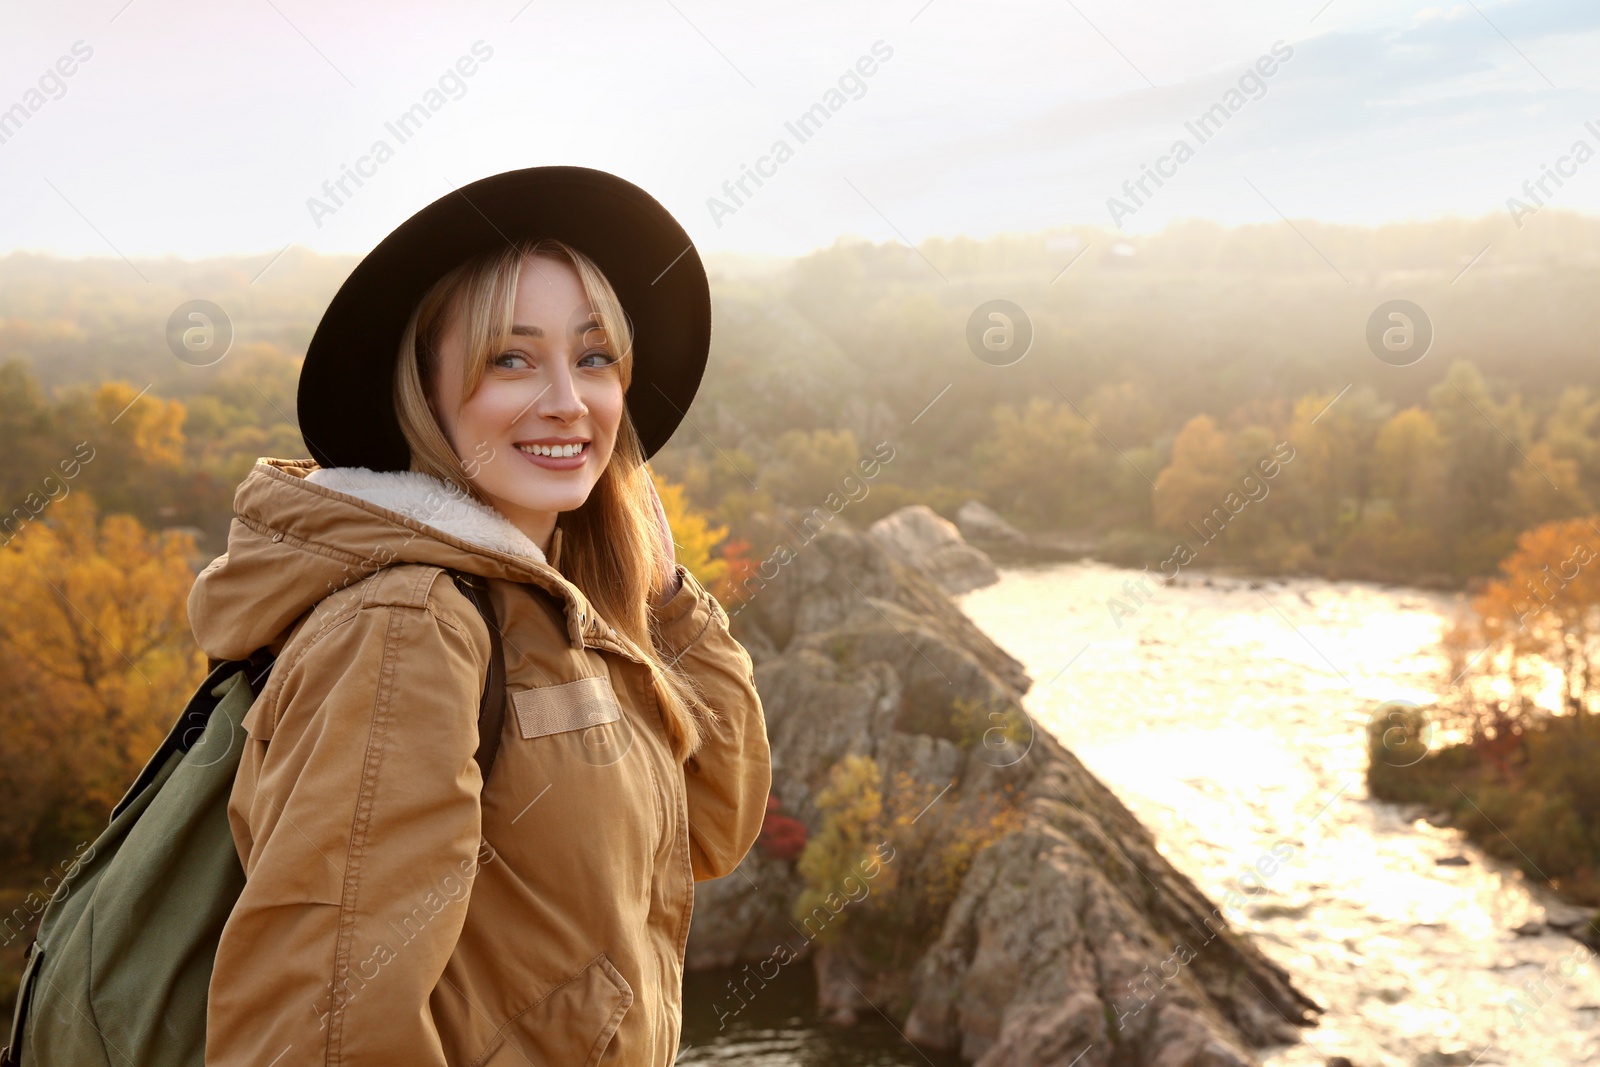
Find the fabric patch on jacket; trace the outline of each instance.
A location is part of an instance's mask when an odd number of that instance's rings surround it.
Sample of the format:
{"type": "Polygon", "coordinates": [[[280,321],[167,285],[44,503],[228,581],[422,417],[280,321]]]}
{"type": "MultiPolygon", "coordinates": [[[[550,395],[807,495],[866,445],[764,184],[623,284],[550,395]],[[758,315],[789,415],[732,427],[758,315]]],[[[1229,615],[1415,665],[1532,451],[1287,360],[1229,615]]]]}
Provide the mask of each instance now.
{"type": "Polygon", "coordinates": [[[616,721],[621,718],[621,708],[607,676],[597,676],[577,679],[566,683],[523,690],[512,695],[521,735],[524,739],[596,726],[616,721]]]}

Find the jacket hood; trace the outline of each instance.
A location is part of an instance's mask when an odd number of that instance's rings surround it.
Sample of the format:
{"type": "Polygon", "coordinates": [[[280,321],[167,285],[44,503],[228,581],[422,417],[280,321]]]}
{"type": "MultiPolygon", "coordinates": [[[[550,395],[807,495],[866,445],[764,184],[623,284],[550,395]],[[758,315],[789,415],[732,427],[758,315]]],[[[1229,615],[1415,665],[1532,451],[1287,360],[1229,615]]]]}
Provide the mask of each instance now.
{"type": "MultiPolygon", "coordinates": [[[[243,659],[262,647],[279,648],[292,625],[323,598],[394,563],[425,564],[481,576],[537,585],[553,594],[566,609],[569,637],[578,645],[592,612],[583,594],[558,572],[537,545],[499,513],[433,476],[415,472],[378,472],[362,468],[319,468],[314,462],[261,459],[237,489],[227,551],[203,569],[189,596],[189,617],[199,646],[213,659],[243,659]]],[[[560,529],[552,537],[551,553],[559,559],[560,529]]]]}

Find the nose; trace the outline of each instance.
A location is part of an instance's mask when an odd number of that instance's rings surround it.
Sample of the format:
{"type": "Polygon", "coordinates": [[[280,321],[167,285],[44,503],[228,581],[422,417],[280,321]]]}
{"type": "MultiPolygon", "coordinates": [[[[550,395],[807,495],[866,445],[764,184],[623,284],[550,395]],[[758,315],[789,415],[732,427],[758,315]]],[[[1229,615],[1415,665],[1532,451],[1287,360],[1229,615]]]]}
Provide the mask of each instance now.
{"type": "Polygon", "coordinates": [[[562,359],[555,362],[551,376],[537,402],[536,410],[541,417],[566,424],[571,423],[587,414],[587,407],[577,390],[570,359],[562,359]]]}

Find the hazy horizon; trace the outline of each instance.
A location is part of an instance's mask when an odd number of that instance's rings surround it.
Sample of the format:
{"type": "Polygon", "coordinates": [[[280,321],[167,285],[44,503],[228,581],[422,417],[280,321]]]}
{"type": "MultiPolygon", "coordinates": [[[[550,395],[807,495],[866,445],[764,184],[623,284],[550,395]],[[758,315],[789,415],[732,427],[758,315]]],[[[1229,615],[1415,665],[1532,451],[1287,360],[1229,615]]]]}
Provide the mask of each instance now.
{"type": "MultiPolygon", "coordinates": [[[[1165,239],[1180,238],[1196,226],[1216,226],[1223,234],[1264,233],[1283,226],[1282,219],[1248,223],[1225,223],[1203,218],[1177,218],[1152,231],[1124,233],[1104,225],[1070,224],[1025,231],[1005,231],[988,235],[929,233],[915,246],[922,248],[939,241],[951,246],[967,240],[983,247],[993,242],[1041,241],[1066,253],[1063,265],[1083,246],[1072,237],[1089,230],[1101,232],[1109,242],[1100,247],[1103,253],[1116,257],[1118,244],[1136,248],[1165,239]]],[[[0,249],[0,262],[20,256],[76,264],[135,262],[142,265],[172,262],[186,265],[259,260],[265,277],[274,265],[299,253],[327,260],[349,259],[352,268],[368,251],[327,251],[295,242],[282,248],[222,251],[193,254],[170,252],[122,257],[115,251],[88,250],[75,254],[29,248],[0,249]]],[[[767,273],[830,250],[853,246],[906,245],[896,236],[876,237],[851,232],[837,234],[827,243],[792,253],[769,253],[724,249],[698,249],[714,280],[767,273]]],[[[1299,250],[1315,255],[1316,243],[1306,244],[1305,227],[1372,235],[1405,227],[1449,227],[1503,231],[1505,236],[1517,236],[1525,231],[1510,228],[1506,213],[1491,211],[1470,215],[1452,213],[1426,218],[1388,220],[1372,223],[1330,222],[1312,219],[1288,219],[1297,230],[1282,230],[1294,239],[1299,250]]],[[[1522,259],[1550,252],[1553,231],[1562,224],[1600,225],[1600,211],[1551,210],[1526,228],[1541,235],[1525,243],[1539,246],[1512,257],[1522,259]]],[[[1473,263],[1473,269],[1489,266],[1488,257],[1474,258],[1474,249],[1464,247],[1457,249],[1438,248],[1440,271],[1473,263]]],[[[1508,240],[1501,245],[1499,259],[1515,248],[1508,240]]]]}
{"type": "Polygon", "coordinates": [[[673,211],[703,251],[794,258],[854,235],[872,241],[994,236],[1089,225],[1142,235],[1187,218],[1235,225],[1291,219],[1369,225],[1532,211],[1600,212],[1600,74],[1588,60],[1600,35],[1600,11],[1574,0],[1524,0],[1395,8],[1372,0],[1317,0],[1291,8],[1234,0],[1200,11],[1166,0],[1131,9],[1088,0],[1057,9],[1030,0],[975,10],[946,0],[913,0],[890,11],[833,3],[790,20],[749,17],[729,4],[631,3],[594,10],[551,10],[518,0],[473,3],[447,11],[403,4],[379,18],[288,1],[220,10],[161,0],[108,0],[93,11],[14,11],[0,54],[13,77],[0,88],[0,188],[10,205],[0,251],[140,257],[273,254],[297,244],[326,255],[361,254],[412,212],[458,186],[503,169],[562,162],[608,169],[642,185],[673,211]]]}

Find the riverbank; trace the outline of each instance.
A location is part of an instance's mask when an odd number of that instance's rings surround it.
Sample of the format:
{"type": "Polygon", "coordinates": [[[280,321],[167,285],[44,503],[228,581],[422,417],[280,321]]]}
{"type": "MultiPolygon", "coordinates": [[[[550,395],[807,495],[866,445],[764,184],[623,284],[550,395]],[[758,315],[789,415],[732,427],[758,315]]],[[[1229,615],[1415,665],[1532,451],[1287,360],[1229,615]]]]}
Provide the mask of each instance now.
{"type": "Polygon", "coordinates": [[[1180,538],[1150,530],[1074,530],[1024,531],[1008,525],[963,523],[956,521],[967,541],[1001,566],[1024,567],[1083,561],[1093,561],[1170,576],[1180,573],[1199,573],[1222,577],[1270,579],[1313,578],[1331,582],[1358,581],[1448,593],[1466,591],[1489,575],[1464,575],[1409,567],[1377,565],[1366,558],[1319,559],[1312,553],[1291,547],[1245,560],[1190,547],[1189,557],[1173,555],[1180,538]]]}
{"type": "Polygon", "coordinates": [[[1386,701],[1430,702],[1449,668],[1439,640],[1461,604],[1457,597],[1408,588],[1302,578],[1268,582],[1189,573],[1134,603],[1124,588],[1141,570],[1083,562],[1002,570],[1001,582],[961,597],[958,603],[995,641],[1021,659],[1036,682],[1024,706],[1037,725],[1058,737],[1151,829],[1163,853],[1214,900],[1243,904],[1229,917],[1326,1010],[1301,1043],[1263,1056],[1266,1067],[1321,1067],[1341,1055],[1360,1067],[1440,1067],[1444,1064],[1561,1067],[1600,1062],[1600,967],[1572,967],[1573,953],[1589,951],[1548,927],[1550,896],[1516,867],[1479,848],[1461,829],[1426,822],[1420,805],[1387,803],[1367,794],[1365,728],[1374,707],[1386,701]],[[1535,1005],[1523,987],[1548,985],[1535,1005]],[[1274,846],[1293,849],[1285,862],[1272,853],[1274,846]],[[1112,600],[1136,610],[1112,612],[1112,600]]]}
{"type": "Polygon", "coordinates": [[[1380,706],[1369,724],[1367,786],[1376,799],[1421,806],[1432,824],[1458,828],[1484,851],[1521,869],[1526,876],[1547,885],[1560,899],[1592,913],[1581,922],[1567,915],[1554,926],[1600,950],[1600,723],[1578,721],[1569,716],[1539,718],[1522,730],[1506,730],[1502,736],[1435,746],[1437,710],[1393,703],[1380,706]]]}

